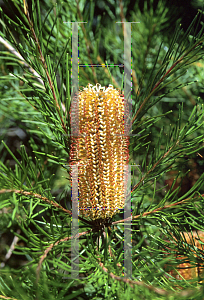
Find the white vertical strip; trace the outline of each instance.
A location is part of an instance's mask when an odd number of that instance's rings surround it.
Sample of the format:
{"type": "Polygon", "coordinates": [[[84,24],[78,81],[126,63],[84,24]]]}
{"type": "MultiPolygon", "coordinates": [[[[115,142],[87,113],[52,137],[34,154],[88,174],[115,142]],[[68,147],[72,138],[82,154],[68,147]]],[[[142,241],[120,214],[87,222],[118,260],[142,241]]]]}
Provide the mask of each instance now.
{"type": "Polygon", "coordinates": [[[79,103],[78,99],[79,83],[78,72],[79,74],[79,61],[78,40],[78,22],[73,22],[72,25],[72,60],[71,81],[71,130],[71,135],[74,136],[79,136],[79,103]]]}
{"type": "MultiPolygon", "coordinates": [[[[73,22],[72,25],[72,67],[71,92],[71,137],[79,137],[79,106],[78,95],[79,85],[78,78],[79,64],[78,41],[78,22],[73,22]]],[[[76,165],[71,167],[72,187],[71,197],[72,203],[72,220],[71,235],[73,238],[71,241],[71,274],[72,278],[79,278],[79,239],[74,237],[79,233],[78,217],[79,213],[78,192],[78,165],[76,165]]]]}
{"type": "Polygon", "coordinates": [[[132,70],[131,69],[131,23],[125,22],[123,23],[124,27],[124,95],[125,101],[124,106],[125,104],[124,124],[124,135],[127,136],[132,133],[132,121],[131,123],[132,115],[132,107],[131,90],[132,86],[131,77],[132,70]]]}
{"type": "Polygon", "coordinates": [[[78,165],[75,165],[71,166],[72,189],[71,193],[72,205],[72,217],[71,234],[72,238],[71,243],[71,277],[74,278],[79,278],[79,240],[75,237],[77,236],[79,232],[78,217],[79,208],[78,195],[78,165]]]}
{"type": "Polygon", "coordinates": [[[129,218],[130,218],[129,221],[124,221],[124,273],[127,277],[131,277],[132,275],[132,239],[131,224],[132,220],[131,218],[132,214],[131,207],[131,165],[125,165],[124,169],[125,173],[125,185],[124,183],[125,189],[125,198],[124,215],[124,219],[129,218]]]}

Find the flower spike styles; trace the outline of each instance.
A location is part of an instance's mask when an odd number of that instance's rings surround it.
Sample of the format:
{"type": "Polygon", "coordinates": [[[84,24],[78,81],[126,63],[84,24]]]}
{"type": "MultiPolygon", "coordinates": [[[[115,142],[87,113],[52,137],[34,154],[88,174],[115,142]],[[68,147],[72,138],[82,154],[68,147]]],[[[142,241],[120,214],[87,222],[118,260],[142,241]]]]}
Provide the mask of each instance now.
{"type": "MultiPolygon", "coordinates": [[[[125,193],[127,178],[127,174],[125,166],[129,161],[129,137],[124,135],[124,119],[125,107],[124,96],[110,84],[108,88],[102,87],[99,83],[94,86],[90,85],[78,93],[78,116],[79,136],[72,138],[70,158],[71,164],[78,164],[79,207],[79,212],[81,216],[88,218],[92,220],[99,219],[106,219],[111,217],[124,208],[125,193]]],[[[72,105],[71,110],[71,117],[77,108],[72,105]]]]}

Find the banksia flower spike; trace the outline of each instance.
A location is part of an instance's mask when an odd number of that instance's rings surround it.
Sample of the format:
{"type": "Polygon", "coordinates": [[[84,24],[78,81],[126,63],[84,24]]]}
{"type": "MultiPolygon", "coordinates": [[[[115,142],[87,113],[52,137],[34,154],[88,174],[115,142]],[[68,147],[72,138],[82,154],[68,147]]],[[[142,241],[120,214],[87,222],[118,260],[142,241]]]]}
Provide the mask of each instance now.
{"type": "MultiPolygon", "coordinates": [[[[127,136],[124,136],[124,115],[125,111],[124,96],[110,84],[108,88],[102,87],[98,83],[95,87],[90,84],[79,93],[78,98],[78,114],[79,136],[72,139],[70,158],[72,164],[78,164],[79,207],[80,215],[92,219],[105,219],[110,218],[120,210],[124,208],[125,192],[127,173],[125,166],[128,164],[129,156],[129,149],[128,151],[129,140],[127,136]]],[[[74,106],[70,115],[73,116],[74,106]]]]}

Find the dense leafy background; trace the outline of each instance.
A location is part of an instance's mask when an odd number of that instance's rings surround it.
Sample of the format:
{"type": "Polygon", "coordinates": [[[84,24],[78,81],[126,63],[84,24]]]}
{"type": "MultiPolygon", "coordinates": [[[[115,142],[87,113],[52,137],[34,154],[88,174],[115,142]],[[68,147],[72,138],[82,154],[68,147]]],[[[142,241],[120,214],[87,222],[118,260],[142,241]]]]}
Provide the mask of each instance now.
{"type": "MultiPolygon", "coordinates": [[[[1,43],[0,118],[0,131],[2,143],[0,145],[0,190],[6,189],[14,192],[0,194],[0,257],[2,261],[0,283],[0,295],[14,299],[136,299],[177,299],[181,297],[188,299],[203,299],[202,268],[199,277],[189,281],[176,279],[166,271],[177,269],[179,262],[174,255],[175,250],[194,266],[203,266],[203,251],[182,241],[182,232],[203,231],[203,185],[203,64],[203,48],[202,13],[193,19],[201,5],[198,1],[189,3],[193,15],[191,19],[181,19],[183,12],[182,2],[175,10],[176,2],[154,1],[129,1],[125,2],[105,1],[96,2],[88,1],[73,2],[69,1],[29,1],[28,6],[33,27],[53,85],[56,102],[38,48],[23,7],[23,1],[4,1],[1,12],[1,36],[20,53],[25,61],[20,61],[14,52],[8,51],[8,47],[1,43]],[[84,21],[79,27],[79,55],[80,63],[87,64],[118,64],[123,62],[123,32],[121,24],[115,22],[124,20],[141,23],[132,25],[132,54],[133,84],[132,91],[133,115],[138,114],[133,126],[135,136],[130,139],[130,163],[139,165],[132,168],[132,202],[133,216],[141,216],[132,221],[132,261],[133,271],[132,280],[148,284],[131,286],[125,282],[112,279],[110,273],[123,278],[122,270],[123,260],[123,222],[112,225],[110,233],[106,228],[107,241],[101,233],[90,232],[79,239],[80,257],[79,261],[80,277],[75,281],[71,276],[71,241],[65,239],[71,236],[71,217],[60,208],[44,201],[42,197],[54,201],[66,209],[71,209],[71,198],[68,166],[69,161],[70,135],[69,112],[71,88],[71,25],[63,22],[84,21]],[[40,275],[36,284],[36,269],[39,264],[40,258],[52,243],[56,243],[42,263],[40,275]],[[147,215],[141,215],[163,206],[192,197],[192,200],[147,215]],[[6,259],[6,254],[10,249],[15,236],[18,238],[10,259],[6,259]],[[163,75],[164,79],[152,93],[153,89],[163,75]],[[39,74],[37,79],[28,65],[39,74]],[[28,193],[20,194],[14,190],[22,190],[28,193]],[[41,194],[41,199],[30,194],[41,194]],[[100,266],[101,261],[107,272],[100,266]],[[172,66],[172,72],[167,73],[172,66]],[[192,254],[194,249],[196,256],[192,254]]],[[[89,83],[105,85],[112,84],[119,89],[122,85],[124,71],[119,67],[99,68],[81,67],[79,71],[79,86],[85,86],[89,83]]],[[[80,221],[80,232],[91,230],[92,226],[80,221]]],[[[115,222],[123,219],[123,212],[113,217],[115,222]]]]}

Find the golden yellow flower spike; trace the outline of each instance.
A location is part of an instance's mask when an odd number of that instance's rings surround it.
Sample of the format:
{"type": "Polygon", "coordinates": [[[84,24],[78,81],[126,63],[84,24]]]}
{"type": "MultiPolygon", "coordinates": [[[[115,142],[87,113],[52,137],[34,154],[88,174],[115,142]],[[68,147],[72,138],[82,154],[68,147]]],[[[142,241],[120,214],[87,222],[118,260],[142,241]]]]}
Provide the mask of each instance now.
{"type": "Polygon", "coordinates": [[[92,219],[90,220],[111,218],[115,214],[124,207],[126,177],[125,165],[128,164],[129,156],[129,152],[128,148],[129,142],[129,138],[124,135],[124,115],[125,111],[124,98],[111,84],[108,88],[102,87],[98,84],[95,87],[90,84],[79,93],[78,100],[79,110],[78,108],[79,122],[79,136],[72,139],[71,151],[70,156],[71,163],[77,162],[78,166],[79,202],[79,207],[80,215],[92,219]]]}

